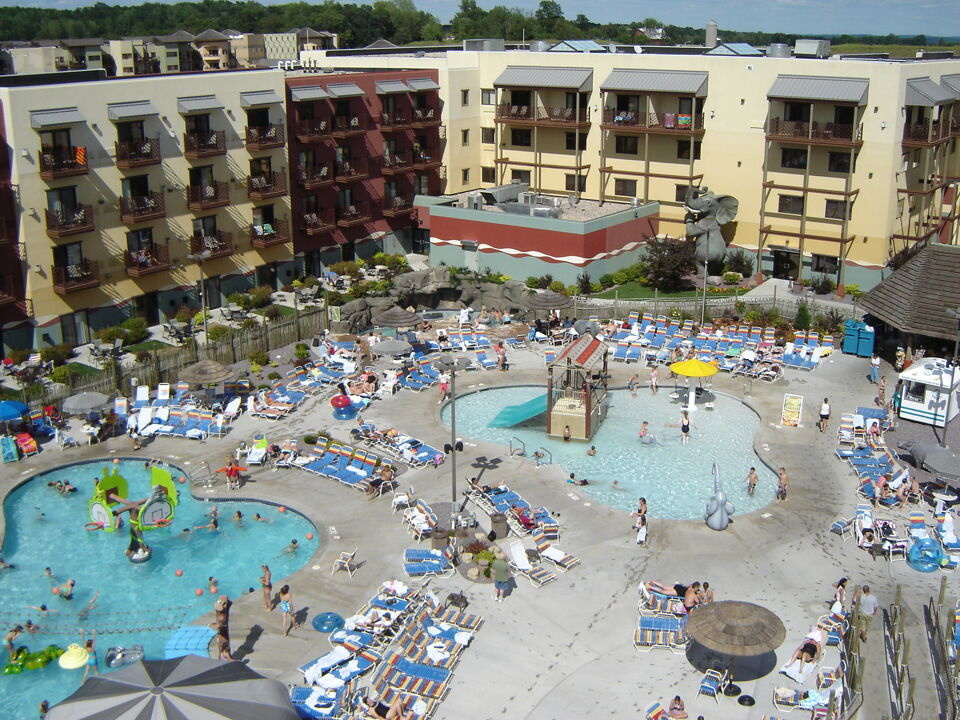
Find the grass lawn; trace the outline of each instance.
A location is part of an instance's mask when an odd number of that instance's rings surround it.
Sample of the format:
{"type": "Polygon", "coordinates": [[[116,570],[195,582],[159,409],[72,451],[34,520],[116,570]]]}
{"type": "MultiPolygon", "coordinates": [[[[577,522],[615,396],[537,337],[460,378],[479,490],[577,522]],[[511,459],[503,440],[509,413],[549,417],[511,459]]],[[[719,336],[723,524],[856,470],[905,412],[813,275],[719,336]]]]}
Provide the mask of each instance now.
{"type": "MultiPolygon", "coordinates": [[[[853,43],[849,44],[831,44],[831,54],[856,53],[877,53],[888,52],[892,58],[914,58],[920,47],[912,45],[871,45],[863,43],[853,43]]],[[[941,46],[927,45],[926,49],[935,51],[946,50],[951,50],[955,53],[960,52],[960,45],[951,45],[941,46]]]]}
{"type": "MultiPolygon", "coordinates": [[[[689,290],[672,293],[655,293],[654,288],[637,282],[630,282],[615,288],[591,296],[598,299],[651,299],[655,298],[667,300],[671,299],[692,298],[700,295],[699,290],[689,290]]],[[[715,298],[733,296],[738,293],[731,291],[727,293],[709,293],[708,297],[715,298]]]]}
{"type": "Polygon", "coordinates": [[[75,374],[82,377],[88,377],[100,374],[102,370],[90,366],[79,362],[71,362],[67,365],[73,372],[75,374]]]}
{"type": "Polygon", "coordinates": [[[142,350],[151,350],[149,351],[164,349],[168,349],[175,346],[171,345],[162,341],[152,339],[123,348],[125,349],[123,351],[135,354],[142,350]]]}
{"type": "MultiPolygon", "coordinates": [[[[274,305],[271,307],[276,307],[280,309],[282,313],[282,317],[285,318],[293,317],[295,313],[294,308],[283,305],[274,305]]],[[[262,316],[265,315],[267,308],[261,308],[255,309],[251,312],[262,316]]]]}

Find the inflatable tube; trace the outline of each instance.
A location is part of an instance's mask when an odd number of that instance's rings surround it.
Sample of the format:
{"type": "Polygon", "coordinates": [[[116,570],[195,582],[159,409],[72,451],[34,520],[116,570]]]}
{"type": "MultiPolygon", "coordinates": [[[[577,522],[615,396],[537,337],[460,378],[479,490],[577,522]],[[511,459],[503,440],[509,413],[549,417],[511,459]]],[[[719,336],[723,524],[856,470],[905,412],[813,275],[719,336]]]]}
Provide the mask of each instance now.
{"type": "Polygon", "coordinates": [[[9,663],[2,669],[2,674],[7,675],[20,674],[23,670],[23,665],[19,663],[9,663]]]}
{"type": "Polygon", "coordinates": [[[152,556],[152,550],[147,549],[144,553],[142,549],[136,553],[127,556],[127,559],[133,564],[143,564],[150,560],[152,556]]]}
{"type": "Polygon", "coordinates": [[[51,661],[56,660],[66,651],[63,648],[55,645],[50,645],[43,651],[47,654],[51,661]]]}
{"type": "Polygon", "coordinates": [[[109,668],[117,668],[140,661],[143,657],[143,649],[141,645],[134,645],[129,648],[119,647],[112,647],[108,649],[104,660],[109,668]]]}
{"type": "Polygon", "coordinates": [[[32,670],[41,669],[51,662],[51,660],[45,650],[33,652],[28,654],[23,663],[24,670],[32,670]]]}
{"type": "Polygon", "coordinates": [[[934,572],[939,569],[944,556],[939,543],[929,538],[923,538],[915,541],[909,548],[907,552],[907,564],[912,568],[920,572],[927,573],[934,572]]]}

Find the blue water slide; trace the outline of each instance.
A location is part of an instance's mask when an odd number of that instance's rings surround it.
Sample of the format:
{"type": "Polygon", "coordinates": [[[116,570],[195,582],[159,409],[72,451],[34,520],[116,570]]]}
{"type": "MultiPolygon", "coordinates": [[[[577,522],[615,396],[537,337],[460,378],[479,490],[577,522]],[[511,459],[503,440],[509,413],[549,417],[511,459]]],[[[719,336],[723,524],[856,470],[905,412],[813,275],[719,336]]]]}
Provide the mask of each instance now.
{"type": "Polygon", "coordinates": [[[547,412],[547,395],[543,394],[523,403],[504,407],[491,422],[489,427],[500,428],[512,427],[547,412]]]}

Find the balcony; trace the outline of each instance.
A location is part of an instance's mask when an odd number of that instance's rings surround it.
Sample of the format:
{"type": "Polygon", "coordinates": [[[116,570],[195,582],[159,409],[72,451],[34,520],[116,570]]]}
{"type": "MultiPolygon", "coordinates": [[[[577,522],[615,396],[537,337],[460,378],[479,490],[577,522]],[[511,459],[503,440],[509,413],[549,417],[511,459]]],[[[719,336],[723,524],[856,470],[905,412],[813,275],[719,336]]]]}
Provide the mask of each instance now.
{"type": "Polygon", "coordinates": [[[331,163],[322,163],[317,165],[310,165],[300,168],[297,175],[299,184],[306,190],[318,189],[333,184],[334,178],[331,163]]]}
{"type": "Polygon", "coordinates": [[[954,137],[960,137],[960,118],[953,118],[951,122],[951,135],[954,137]]]}
{"type": "Polygon", "coordinates": [[[951,126],[944,122],[934,122],[919,124],[904,124],[902,145],[912,147],[930,147],[951,139],[951,126]]]}
{"type": "Polygon", "coordinates": [[[125,251],[124,260],[127,275],[131,277],[140,277],[170,269],[169,248],[165,245],[154,245],[152,248],[135,251],[125,251]]]}
{"type": "Polygon", "coordinates": [[[249,150],[261,150],[280,147],[283,147],[285,143],[285,137],[284,126],[279,123],[264,126],[246,127],[246,145],[249,150]]]}
{"type": "Polygon", "coordinates": [[[379,123],[381,133],[389,133],[406,130],[412,128],[413,124],[409,113],[395,112],[392,116],[385,113],[381,115],[381,119],[379,123]]]}
{"type": "Polygon", "coordinates": [[[119,141],[115,142],[116,164],[117,168],[132,168],[161,164],[160,144],[158,138],[147,138],[142,140],[132,141],[119,141]]]}
{"type": "Polygon", "coordinates": [[[495,121],[518,125],[527,125],[565,127],[573,127],[586,126],[590,124],[588,108],[575,109],[557,106],[547,106],[535,107],[501,104],[496,107],[495,116],[495,121]]]}
{"type": "Polygon", "coordinates": [[[18,299],[13,277],[9,275],[0,276],[0,305],[4,305],[16,302],[18,299]]]}
{"type": "Polygon", "coordinates": [[[412,205],[413,199],[413,195],[398,195],[396,196],[388,196],[383,199],[382,206],[382,212],[385,217],[399,217],[408,216],[414,210],[412,205]]]}
{"type": "Polygon", "coordinates": [[[410,172],[414,170],[413,161],[413,153],[410,151],[401,151],[393,154],[385,153],[382,159],[381,166],[381,173],[384,175],[395,175],[410,172]]]}
{"type": "Polygon", "coordinates": [[[333,132],[333,137],[342,138],[364,134],[367,131],[366,122],[357,115],[339,116],[334,119],[333,132]]]}
{"type": "Polygon", "coordinates": [[[337,164],[335,178],[338,183],[345,183],[357,181],[365,179],[369,177],[368,164],[368,158],[360,157],[349,161],[345,161],[337,164]]]}
{"type": "Polygon", "coordinates": [[[417,170],[426,170],[439,168],[442,160],[438,149],[428,147],[418,151],[414,151],[413,156],[413,168],[417,170]]]}
{"type": "Polygon", "coordinates": [[[125,197],[120,198],[120,208],[121,220],[126,224],[134,224],[165,217],[165,200],[163,194],[158,192],[149,192],[143,196],[125,197]]]}
{"type": "Polygon", "coordinates": [[[87,148],[82,147],[46,148],[40,150],[39,158],[40,177],[46,179],[52,179],[87,174],[89,170],[87,162],[87,148]]]}
{"type": "Polygon", "coordinates": [[[336,220],[332,208],[322,208],[313,212],[305,213],[303,217],[304,221],[303,230],[309,236],[317,236],[322,235],[332,230],[336,227],[336,220]]]}
{"type": "Polygon", "coordinates": [[[349,205],[345,207],[337,207],[337,224],[341,227],[351,227],[371,221],[371,211],[368,203],[362,202],[349,205]]]}
{"type": "Polygon", "coordinates": [[[638,113],[606,109],[603,113],[601,128],[607,130],[656,134],[687,135],[702,134],[704,130],[704,117],[701,113],[697,115],[669,113],[638,113]]]}
{"type": "Polygon", "coordinates": [[[862,145],[862,126],[828,123],[821,125],[816,122],[785,121],[779,118],[772,118],[769,122],[766,134],[767,139],[781,142],[816,145],[854,147],[862,145]]]}
{"type": "Polygon", "coordinates": [[[85,59],[72,59],[68,61],[60,58],[55,60],[55,67],[58,71],[73,70],[86,70],[87,64],[85,59]]]}
{"type": "Polygon", "coordinates": [[[184,157],[196,159],[226,154],[225,132],[220,130],[201,133],[184,133],[184,157]]]}
{"type": "Polygon", "coordinates": [[[220,231],[219,230],[209,234],[203,234],[197,233],[192,236],[190,242],[190,252],[193,256],[205,252],[210,252],[208,259],[212,259],[229,256],[234,253],[234,247],[231,233],[220,231]]]}
{"type": "Polygon", "coordinates": [[[74,208],[62,209],[58,211],[46,210],[47,235],[52,238],[60,238],[87,232],[94,231],[93,210],[92,205],[81,205],[74,208]]]}
{"type": "Polygon", "coordinates": [[[431,105],[427,105],[420,108],[414,109],[412,121],[412,127],[424,127],[439,126],[441,122],[439,106],[431,105]]]}
{"type": "Polygon", "coordinates": [[[229,190],[227,182],[215,182],[205,185],[191,185],[187,187],[187,201],[189,209],[201,211],[229,205],[229,190]]]}
{"type": "Polygon", "coordinates": [[[254,248],[263,249],[278,245],[284,244],[290,240],[288,225],[287,220],[274,220],[273,222],[260,225],[252,224],[250,227],[250,237],[251,243],[254,248]]]}
{"type": "Polygon", "coordinates": [[[53,288],[56,293],[62,295],[77,291],[96,287],[100,285],[98,266],[97,262],[89,260],[82,260],[77,264],[52,267],[53,288]]]}
{"type": "Polygon", "coordinates": [[[298,126],[296,133],[297,137],[300,142],[307,143],[324,140],[331,137],[331,129],[330,122],[326,120],[319,120],[318,119],[301,121],[298,126]]]}
{"type": "Polygon", "coordinates": [[[0,217],[0,245],[4,245],[8,244],[10,240],[11,230],[10,223],[7,218],[0,217]]]}
{"type": "Polygon", "coordinates": [[[274,197],[279,197],[287,194],[287,179],[285,173],[275,171],[261,175],[248,177],[247,184],[248,195],[251,200],[261,200],[274,197]]]}

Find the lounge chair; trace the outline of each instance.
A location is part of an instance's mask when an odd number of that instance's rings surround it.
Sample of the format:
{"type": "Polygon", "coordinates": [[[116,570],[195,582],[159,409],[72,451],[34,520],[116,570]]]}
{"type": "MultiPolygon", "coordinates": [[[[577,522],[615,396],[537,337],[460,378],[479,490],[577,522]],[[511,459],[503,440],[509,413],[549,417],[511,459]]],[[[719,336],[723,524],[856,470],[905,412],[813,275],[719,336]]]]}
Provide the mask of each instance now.
{"type": "Polygon", "coordinates": [[[153,403],[153,407],[165,407],[170,405],[170,387],[169,383],[158,383],[156,398],[153,403]]]}
{"type": "Polygon", "coordinates": [[[131,408],[137,410],[150,406],[149,394],[150,390],[149,386],[141,385],[136,388],[134,401],[131,408]]]}
{"type": "Polygon", "coordinates": [[[725,669],[720,669],[710,668],[706,672],[699,685],[698,695],[706,695],[714,698],[717,703],[719,703],[719,698],[725,688],[729,683],[729,672],[725,669]]]}
{"type": "Polygon", "coordinates": [[[817,667],[818,663],[816,661],[810,662],[805,662],[801,659],[797,659],[789,662],[782,667],[779,672],[785,675],[796,682],[800,685],[804,684],[817,667]]]}
{"type": "Polygon", "coordinates": [[[321,688],[290,685],[289,690],[290,701],[298,717],[308,719],[319,719],[336,718],[342,716],[344,700],[350,689],[345,685],[335,688],[321,688]]]}
{"type": "Polygon", "coordinates": [[[254,443],[247,455],[246,459],[247,465],[263,465],[267,458],[269,444],[265,436],[259,436],[254,443]]]}
{"type": "Polygon", "coordinates": [[[453,574],[454,570],[454,562],[455,552],[452,545],[447,545],[444,549],[441,557],[436,560],[428,560],[404,563],[404,571],[410,577],[445,576],[453,574]]]}
{"type": "Polygon", "coordinates": [[[39,453],[40,450],[35,439],[28,433],[24,432],[16,435],[15,440],[17,447],[24,457],[28,457],[39,453]]]}
{"type": "Polygon", "coordinates": [[[475,355],[477,364],[484,370],[493,369],[497,367],[498,363],[496,361],[489,359],[484,351],[477,351],[475,355]]]}
{"type": "Polygon", "coordinates": [[[663,720],[669,717],[669,716],[666,710],[658,700],[647,707],[645,715],[646,720],[663,720]]]}
{"type": "Polygon", "coordinates": [[[332,575],[341,570],[346,571],[351,579],[358,566],[355,559],[358,548],[353,551],[349,553],[341,551],[338,558],[333,563],[331,574],[332,575]]]}
{"type": "Polygon", "coordinates": [[[337,666],[345,662],[354,657],[354,653],[338,644],[334,649],[322,656],[298,668],[304,676],[304,680],[308,685],[313,685],[319,677],[325,674],[337,666]]]}
{"type": "Polygon", "coordinates": [[[542,530],[538,528],[532,531],[532,537],[536,545],[536,548],[541,557],[545,557],[560,569],[565,572],[579,565],[581,561],[578,557],[568,554],[550,544],[542,530]]]}
{"type": "Polygon", "coordinates": [[[510,543],[510,565],[518,572],[525,576],[531,583],[535,587],[540,587],[556,580],[556,575],[539,566],[533,566],[530,562],[525,549],[521,541],[515,540],[510,543]]]}

